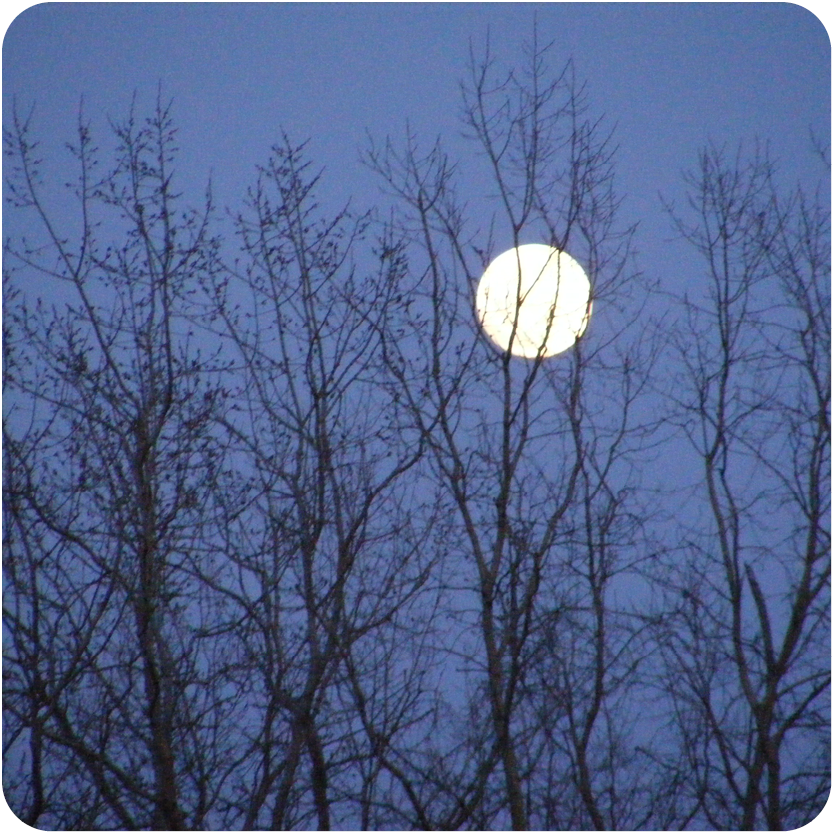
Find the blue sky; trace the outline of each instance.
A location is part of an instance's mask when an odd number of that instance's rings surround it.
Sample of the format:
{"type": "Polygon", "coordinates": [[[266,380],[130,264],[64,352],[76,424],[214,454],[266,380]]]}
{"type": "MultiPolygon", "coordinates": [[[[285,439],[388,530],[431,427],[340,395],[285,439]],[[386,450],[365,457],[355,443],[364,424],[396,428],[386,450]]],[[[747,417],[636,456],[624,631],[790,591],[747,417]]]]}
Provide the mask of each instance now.
{"type": "MultiPolygon", "coordinates": [[[[409,3],[397,4],[261,3],[57,3],[32,6],[9,22],[3,45],[3,119],[9,118],[13,102],[23,114],[34,107],[33,126],[56,184],[68,179],[71,169],[62,147],[73,136],[80,99],[104,150],[108,147],[107,118],[122,119],[135,92],[140,116],[150,111],[160,83],[164,98],[172,98],[180,149],[176,172],[186,201],[197,205],[210,178],[218,208],[237,209],[283,129],[294,141],[310,140],[309,158],[325,170],[323,196],[332,210],[350,199],[359,211],[385,205],[378,178],[359,161],[370,140],[400,143],[408,129],[427,147],[440,135],[453,159],[461,160],[462,191],[475,212],[490,186],[480,178],[470,147],[462,138],[460,82],[465,78],[470,46],[478,55],[488,35],[497,59],[509,66],[523,62],[522,48],[537,23],[539,41],[552,42],[555,67],[572,57],[578,78],[586,82],[590,110],[615,128],[617,190],[623,198],[620,223],[637,225],[638,268],[663,289],[675,292],[694,290],[703,283],[701,262],[675,235],[660,198],[678,204],[685,198],[681,172],[696,165],[698,151],[709,140],[733,150],[740,143],[767,142],[786,186],[798,179],[812,186],[826,174],[812,150],[811,135],[830,146],[830,40],[822,22],[808,9],[789,3],[684,4],[603,3],[409,3]]],[[[3,233],[16,233],[15,218],[8,217],[3,233]]]]}
{"type": "MultiPolygon", "coordinates": [[[[590,108],[616,126],[618,188],[624,199],[622,221],[639,223],[640,268],[673,288],[696,278],[677,262],[684,254],[674,243],[658,194],[675,201],[681,193],[680,171],[691,167],[703,142],[768,141],[786,180],[817,177],[819,170],[810,150],[810,131],[830,141],[830,42],[823,25],[807,8],[787,3],[690,4],[595,3],[277,4],[214,3],[158,4],[55,4],[29,7],[11,22],[3,44],[3,112],[6,119],[13,98],[24,111],[35,104],[34,130],[54,152],[72,135],[80,99],[102,136],[107,117],[123,117],[135,90],[140,112],[152,104],[158,83],[173,102],[181,149],[178,172],[187,195],[197,203],[209,176],[219,205],[235,206],[283,128],[293,140],[311,139],[310,158],[326,169],[326,187],[335,204],[350,198],[359,209],[379,204],[378,180],[357,159],[369,138],[400,140],[408,127],[427,144],[442,135],[453,156],[464,158],[470,150],[461,140],[459,83],[465,76],[470,42],[477,51],[489,35],[494,53],[509,65],[522,62],[522,45],[537,18],[540,40],[554,42],[554,64],[573,56],[579,79],[587,80],[590,108]]],[[[465,189],[477,199],[477,181],[470,180],[465,189]]]]}

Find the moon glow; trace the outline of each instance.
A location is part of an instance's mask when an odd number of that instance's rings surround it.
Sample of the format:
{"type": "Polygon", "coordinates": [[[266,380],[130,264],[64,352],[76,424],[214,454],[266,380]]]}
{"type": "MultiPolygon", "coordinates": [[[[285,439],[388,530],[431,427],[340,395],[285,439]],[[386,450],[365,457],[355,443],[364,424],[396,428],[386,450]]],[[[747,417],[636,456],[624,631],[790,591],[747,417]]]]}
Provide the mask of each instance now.
{"type": "Polygon", "coordinates": [[[591,313],[590,284],[582,267],[567,253],[543,244],[525,244],[502,253],[490,263],[479,283],[476,296],[476,310],[483,329],[496,345],[513,355],[528,358],[553,356],[568,349],[585,330],[591,313]]]}

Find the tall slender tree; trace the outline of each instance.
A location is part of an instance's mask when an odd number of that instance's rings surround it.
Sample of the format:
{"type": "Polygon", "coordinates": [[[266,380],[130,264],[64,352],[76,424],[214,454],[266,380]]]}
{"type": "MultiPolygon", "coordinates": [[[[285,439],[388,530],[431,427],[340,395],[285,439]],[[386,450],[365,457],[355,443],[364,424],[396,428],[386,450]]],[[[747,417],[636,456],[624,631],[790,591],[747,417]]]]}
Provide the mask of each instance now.
{"type": "Polygon", "coordinates": [[[691,811],[715,828],[790,829],[804,825],[820,811],[829,793],[830,361],[830,306],[829,213],[820,193],[809,197],[801,188],[786,194],[777,186],[775,167],[761,148],[732,155],[712,145],[701,153],[698,168],[688,176],[690,212],[677,217],[677,228],[701,256],[709,290],[704,298],[685,297],[682,302],[685,318],[675,335],[683,370],[674,383],[676,416],[702,467],[697,487],[704,513],[685,537],[686,568],[672,567],[667,578],[674,613],[661,643],[666,662],[664,675],[675,711],[691,811]]]}
{"type": "MultiPolygon", "coordinates": [[[[413,254],[398,291],[411,300],[404,315],[392,316],[383,335],[385,371],[391,389],[396,390],[400,429],[424,443],[449,523],[449,540],[458,564],[457,590],[444,603],[455,615],[455,651],[459,632],[467,634],[464,653],[471,697],[489,704],[478,730],[480,752],[472,752],[455,811],[441,824],[506,824],[517,830],[540,825],[590,825],[603,829],[620,819],[602,792],[613,795],[595,769],[597,755],[610,761],[613,696],[626,683],[625,648],[609,585],[635,556],[615,554],[620,538],[634,518],[626,470],[644,435],[630,408],[642,391],[650,361],[636,362],[640,344],[589,332],[565,355],[545,360],[543,349],[527,360],[497,350],[483,333],[474,314],[476,283],[494,252],[491,238],[483,246],[455,191],[454,167],[438,144],[423,155],[413,136],[401,152],[391,144],[370,151],[369,161],[404,204],[396,223],[404,248],[413,254]],[[556,801],[546,756],[570,772],[556,801]],[[596,396],[604,384],[609,411],[604,413],[596,396]],[[485,817],[471,814],[482,811],[486,784],[490,802],[485,817]],[[577,796],[576,815],[564,811],[572,795],[577,796]]],[[[484,158],[498,205],[490,226],[510,247],[539,240],[579,257],[590,273],[594,314],[605,320],[627,296],[629,230],[617,225],[610,136],[600,120],[592,119],[570,63],[554,75],[547,64],[550,50],[532,43],[524,73],[503,75],[488,52],[482,61],[472,58],[470,82],[464,89],[464,122],[484,158]]]]}
{"type": "Polygon", "coordinates": [[[11,807],[27,824],[47,828],[677,829],[799,827],[821,810],[829,785],[829,543],[830,392],[829,211],[821,196],[784,190],[767,155],[704,150],[676,227],[701,255],[708,291],[677,300],[680,317],[652,330],[643,307],[649,293],[630,256],[635,229],[622,223],[614,182],[615,146],[604,119],[595,118],[570,61],[553,72],[551,49],[532,40],[523,68],[503,72],[489,50],[472,60],[462,95],[464,129],[474,152],[463,176],[439,142],[424,149],[415,136],[370,147],[365,157],[392,201],[389,214],[329,209],[306,146],[281,136],[239,209],[215,219],[209,196],[198,211],[185,209],[173,173],[177,150],[169,107],[158,101],[149,119],[114,123],[115,163],[107,169],[83,117],[70,150],[78,170],[67,203],[51,192],[29,122],[16,116],[6,133],[7,194],[17,229],[4,246],[4,790],[11,807]],[[556,356],[517,356],[492,344],[476,317],[476,284],[496,253],[533,241],[572,254],[590,277],[589,325],[571,348],[556,356]],[[653,522],[668,501],[650,481],[652,458],[684,443],[698,465],[684,511],[670,507],[675,533],[653,522]],[[657,445],[659,419],[678,430],[672,446],[657,445]],[[661,348],[674,378],[663,388],[655,360],[661,348]]]}
{"type": "Polygon", "coordinates": [[[393,298],[384,259],[375,274],[357,274],[356,250],[367,225],[366,217],[353,218],[346,210],[328,219],[315,202],[319,176],[313,174],[303,150],[283,137],[249,194],[248,207],[236,220],[242,248],[237,271],[206,286],[216,330],[235,358],[234,403],[223,423],[243,478],[242,511],[229,512],[221,543],[227,569],[207,579],[226,600],[229,640],[244,659],[235,672],[235,684],[248,689],[246,783],[238,807],[245,828],[348,824],[359,815],[353,767],[378,764],[381,749],[410,724],[421,671],[417,662],[397,681],[393,663],[404,665],[411,650],[385,633],[405,627],[432,564],[424,543],[431,524],[421,529],[407,498],[410,487],[400,483],[421,459],[422,445],[401,443],[378,417],[386,404],[372,378],[380,320],[385,316],[393,298]]]}
{"type": "Polygon", "coordinates": [[[173,183],[174,133],[168,108],[159,101],[153,115],[141,124],[132,115],[113,131],[118,142],[115,167],[102,174],[89,125],[81,118],[72,152],[80,171],[72,190],[81,226],[72,229],[50,213],[48,196],[42,192],[39,155],[27,122],[17,118],[5,138],[14,161],[9,186],[13,204],[33,218],[33,236],[6,250],[6,264],[44,287],[40,298],[29,288],[4,310],[10,335],[5,382],[9,405],[4,426],[6,592],[4,709],[6,753],[14,752],[22,768],[7,774],[7,795],[29,824],[59,827],[105,826],[174,829],[201,823],[205,808],[194,766],[209,766],[213,751],[205,744],[217,722],[217,694],[197,628],[202,589],[191,580],[189,564],[203,552],[213,519],[204,509],[216,484],[224,453],[211,426],[224,397],[209,373],[211,360],[194,345],[186,318],[193,275],[216,269],[216,245],[206,229],[210,202],[201,213],[180,210],[173,183]]]}

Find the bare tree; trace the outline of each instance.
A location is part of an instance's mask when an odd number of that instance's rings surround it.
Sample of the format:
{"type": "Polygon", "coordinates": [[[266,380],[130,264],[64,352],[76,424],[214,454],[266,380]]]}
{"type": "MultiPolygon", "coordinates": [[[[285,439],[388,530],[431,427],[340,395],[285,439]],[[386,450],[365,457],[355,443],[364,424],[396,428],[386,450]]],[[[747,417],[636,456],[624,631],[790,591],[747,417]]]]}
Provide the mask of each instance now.
{"type": "Polygon", "coordinates": [[[223,547],[227,568],[208,580],[227,600],[230,639],[244,660],[237,669],[236,684],[248,687],[248,747],[241,751],[250,768],[236,825],[277,828],[309,824],[309,812],[319,830],[369,817],[371,802],[348,783],[359,765],[377,767],[384,748],[411,725],[419,698],[420,663],[408,664],[407,615],[428,576],[432,561],[425,543],[431,516],[423,514],[417,524],[408,485],[399,485],[422,456],[422,445],[402,443],[379,418],[386,404],[371,374],[382,320],[393,298],[384,258],[370,275],[355,264],[367,218],[352,218],[346,209],[328,219],[317,205],[317,181],[301,148],[283,138],[249,194],[248,208],[236,220],[243,251],[236,275],[223,276],[208,287],[222,336],[236,356],[234,405],[224,422],[240,469],[247,473],[244,511],[229,512],[223,547]]]}
{"type": "Polygon", "coordinates": [[[682,753],[682,764],[694,816],[717,828],[788,829],[805,825],[823,806],[829,792],[829,680],[830,309],[829,210],[799,189],[783,197],[772,162],[761,149],[731,157],[719,147],[703,150],[697,170],[688,177],[690,214],[677,216],[677,228],[702,256],[708,283],[708,297],[683,299],[684,321],[675,334],[684,370],[674,382],[677,416],[702,468],[697,490],[705,514],[687,536],[688,565],[667,578],[675,599],[663,647],[682,753]]]}
{"type": "Polygon", "coordinates": [[[27,232],[6,243],[4,283],[4,785],[9,804],[27,824],[57,828],[661,829],[800,826],[818,813],[829,787],[829,213],[821,199],[782,191],[767,156],[704,151],[678,228],[703,256],[710,287],[704,298],[686,297],[665,344],[646,322],[646,288],[630,256],[634,229],[621,223],[614,181],[615,146],[603,119],[595,118],[570,61],[555,73],[534,37],[522,70],[502,72],[491,53],[472,57],[463,95],[463,126],[475,152],[468,181],[437,143],[423,150],[415,136],[369,148],[366,158],[394,202],[389,215],[326,209],[323,186],[302,145],[281,137],[222,240],[216,235],[210,197],[199,211],[183,210],[172,173],[176,151],[169,107],[159,101],[150,119],[114,124],[115,166],[102,170],[88,123],[79,121],[70,209],[49,190],[28,121],[16,117],[7,133],[7,196],[27,232]],[[588,327],[565,352],[521,357],[495,347],[476,318],[476,283],[498,251],[543,242],[574,256],[589,276],[588,327]],[[656,354],[669,343],[677,347],[679,372],[666,392],[674,423],[699,466],[696,482],[673,520],[683,539],[653,541],[652,520],[662,500],[648,479],[657,444],[656,354]]]}
{"type": "Polygon", "coordinates": [[[391,303],[387,256],[371,259],[370,275],[357,276],[353,253],[367,220],[316,216],[315,185],[300,148],[278,145],[236,223],[243,247],[237,272],[219,264],[219,243],[208,234],[209,213],[178,212],[172,181],[174,133],[168,109],[160,104],[147,123],[116,125],[116,167],[100,175],[89,127],[82,119],[75,148],[80,229],[59,229],[50,215],[28,122],[18,120],[5,138],[16,167],[7,184],[13,203],[40,223],[41,234],[7,247],[4,385],[9,407],[4,424],[4,552],[7,567],[5,724],[7,796],[28,823],[70,827],[328,826],[359,818],[382,827],[393,803],[373,797],[401,777],[390,748],[401,734],[414,732],[426,707],[420,679],[426,672],[419,646],[431,621],[421,593],[431,569],[432,502],[422,508],[414,496],[420,478],[399,484],[421,457],[422,445],[403,443],[380,418],[386,401],[371,378],[380,320],[391,303]]]}
{"type": "MultiPolygon", "coordinates": [[[[438,144],[423,154],[412,136],[401,153],[390,143],[369,153],[369,161],[404,205],[392,226],[408,256],[398,292],[409,299],[407,308],[389,319],[382,334],[386,376],[398,407],[399,431],[425,444],[449,526],[448,541],[459,566],[443,607],[455,615],[453,655],[462,654],[473,699],[488,703],[488,722],[478,730],[483,748],[453,782],[460,784],[456,808],[437,822],[447,827],[470,823],[484,808],[486,784],[494,806],[479,820],[516,829],[581,821],[602,829],[615,821],[618,810],[605,804],[593,749],[611,746],[601,727],[627,674],[617,672],[629,641],[616,638],[610,584],[634,557],[634,549],[618,556],[619,526],[630,522],[628,461],[640,446],[642,431],[630,412],[646,378],[634,356],[605,336],[586,335],[563,357],[526,359],[498,352],[481,331],[473,310],[476,283],[492,255],[493,240],[481,240],[455,193],[454,169],[438,144]],[[554,780],[545,772],[547,755],[569,774],[565,782],[579,797],[580,812],[568,820],[562,810],[569,800],[563,793],[552,807],[554,780]],[[604,384],[609,412],[596,397],[604,384]]],[[[575,82],[571,63],[553,77],[546,64],[548,51],[532,43],[525,75],[501,75],[491,56],[472,61],[471,83],[464,89],[464,121],[485,160],[498,203],[491,226],[509,246],[538,239],[580,257],[592,278],[594,315],[615,316],[626,293],[629,231],[617,228],[610,138],[600,121],[588,118],[584,93],[575,82]]]]}
{"type": "Polygon", "coordinates": [[[69,147],[80,169],[73,191],[81,227],[64,226],[49,210],[40,179],[40,164],[27,122],[16,118],[6,137],[13,168],[8,184],[13,204],[32,218],[32,236],[6,249],[6,263],[43,287],[42,298],[29,287],[5,311],[9,332],[5,385],[9,407],[4,425],[4,549],[7,581],[4,706],[6,754],[14,750],[19,767],[5,769],[8,801],[29,824],[59,827],[116,826],[173,829],[202,824],[210,801],[198,772],[213,762],[204,740],[219,729],[210,660],[197,635],[202,590],[189,579],[188,561],[201,557],[212,518],[202,510],[216,480],[223,453],[210,428],[223,400],[190,336],[184,316],[193,274],[214,269],[215,246],[206,229],[207,213],[180,212],[171,181],[174,135],[168,110],[159,102],[152,117],[140,125],[131,117],[113,129],[118,142],[115,167],[102,176],[88,123],[79,119],[77,144],[69,147]]]}

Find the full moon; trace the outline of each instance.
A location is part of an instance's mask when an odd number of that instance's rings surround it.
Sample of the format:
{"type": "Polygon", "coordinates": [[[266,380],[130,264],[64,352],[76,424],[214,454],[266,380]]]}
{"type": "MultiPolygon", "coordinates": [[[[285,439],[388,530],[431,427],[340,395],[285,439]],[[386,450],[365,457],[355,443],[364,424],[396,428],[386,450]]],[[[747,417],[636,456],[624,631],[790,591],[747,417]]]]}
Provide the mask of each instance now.
{"type": "Polygon", "coordinates": [[[567,350],[585,330],[591,313],[590,284],[582,267],[567,253],[543,244],[525,244],[502,253],[490,263],[479,283],[476,298],[477,315],[486,333],[501,349],[514,355],[529,358],[553,356],[567,350]]]}

